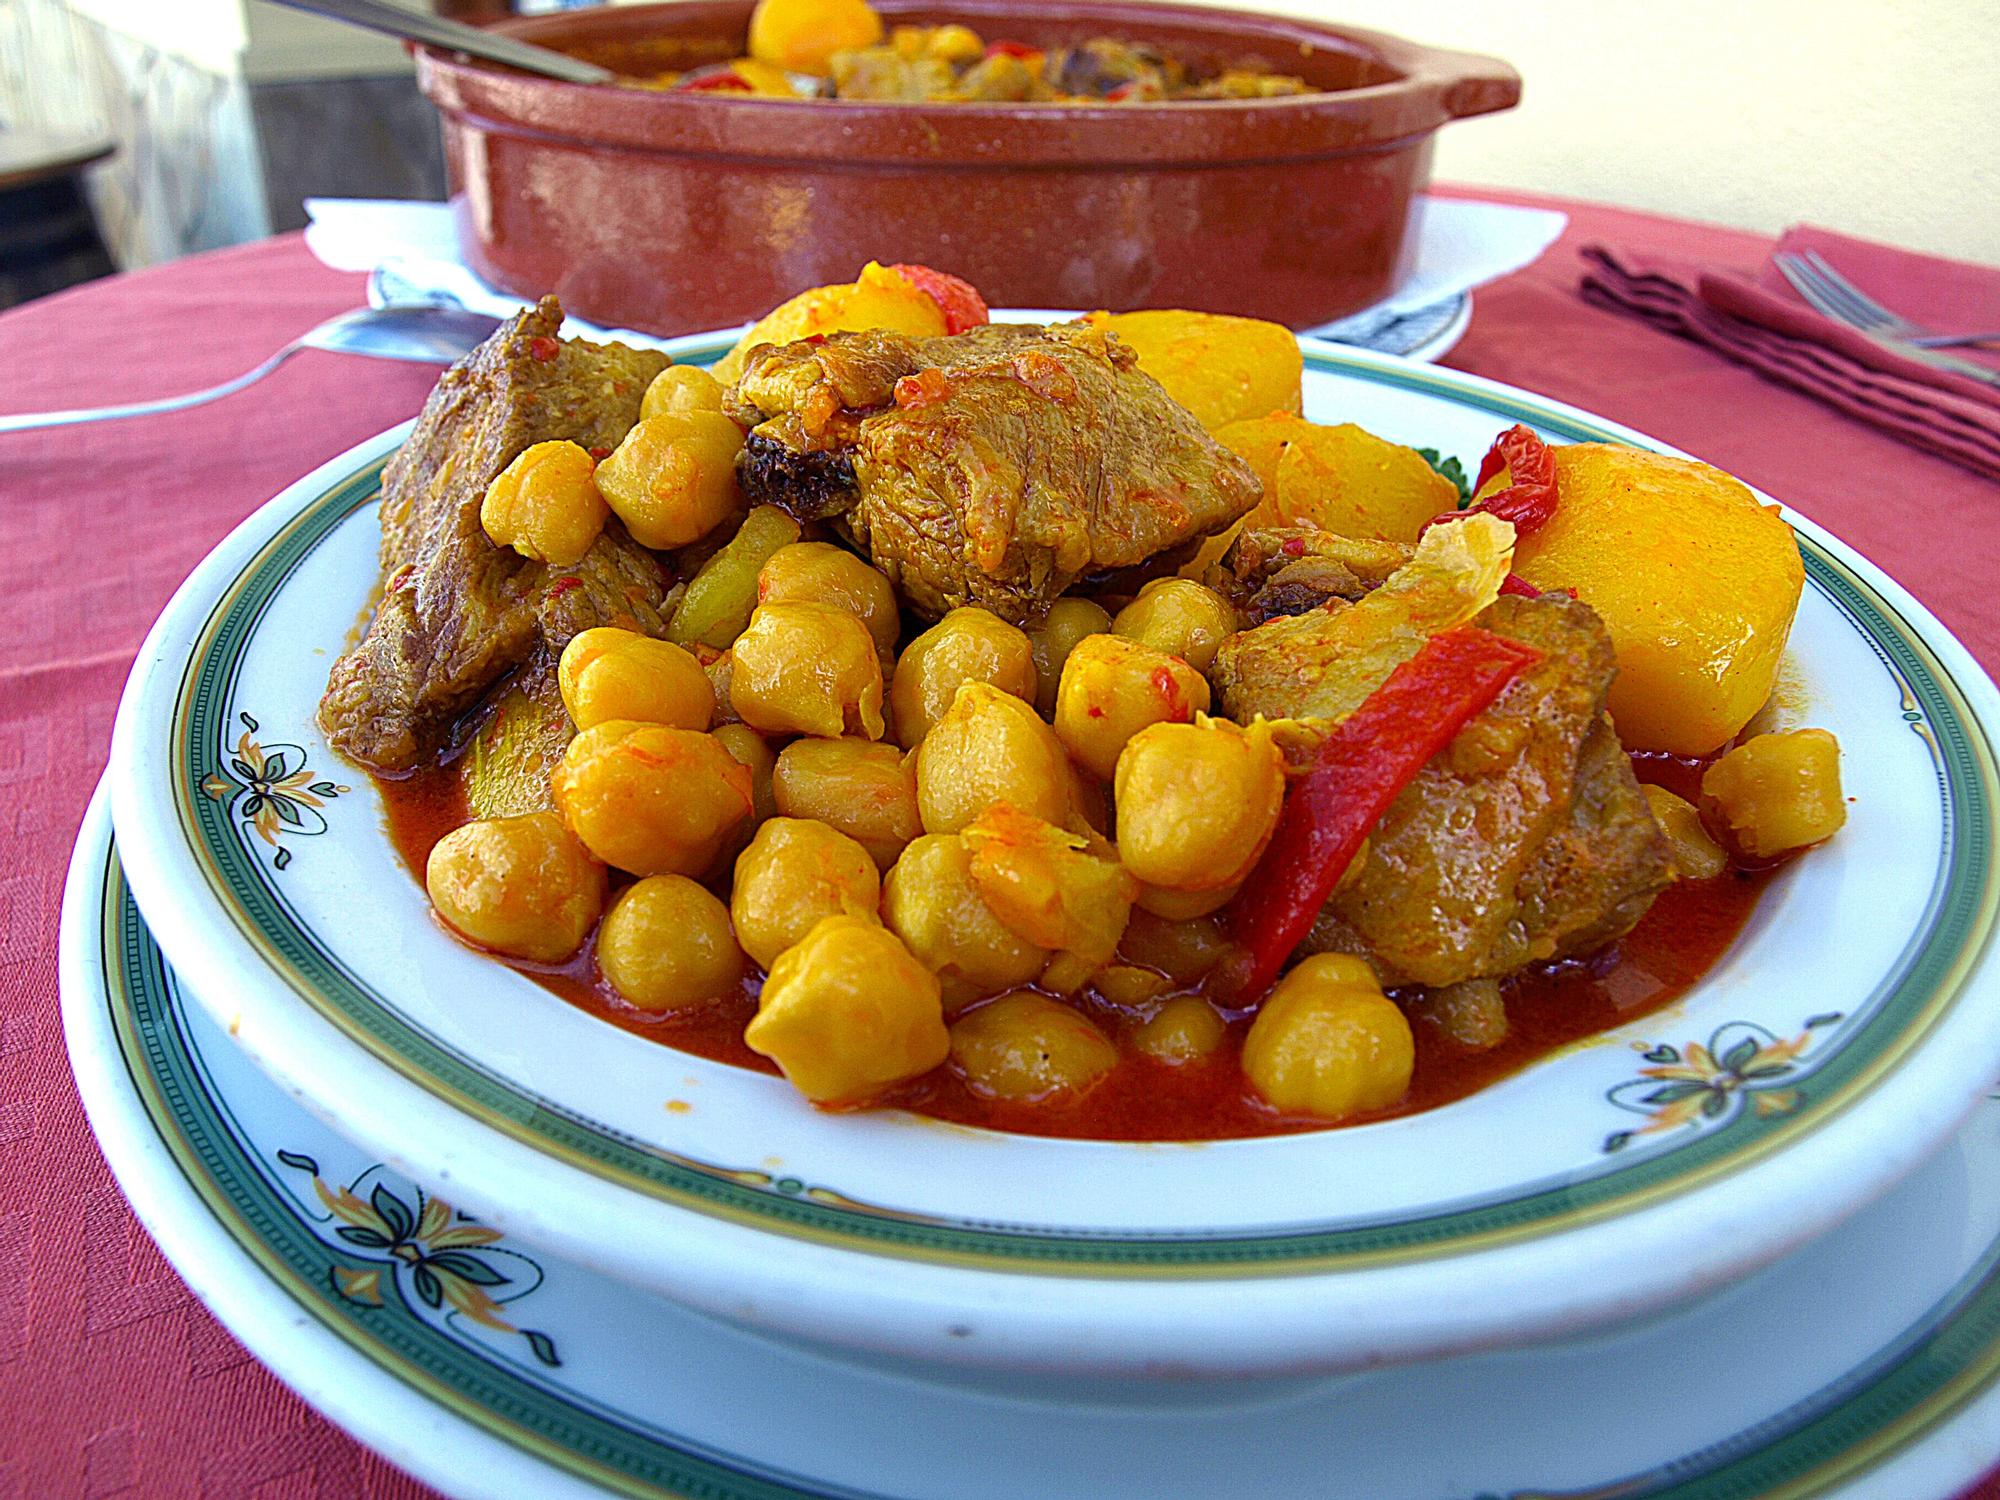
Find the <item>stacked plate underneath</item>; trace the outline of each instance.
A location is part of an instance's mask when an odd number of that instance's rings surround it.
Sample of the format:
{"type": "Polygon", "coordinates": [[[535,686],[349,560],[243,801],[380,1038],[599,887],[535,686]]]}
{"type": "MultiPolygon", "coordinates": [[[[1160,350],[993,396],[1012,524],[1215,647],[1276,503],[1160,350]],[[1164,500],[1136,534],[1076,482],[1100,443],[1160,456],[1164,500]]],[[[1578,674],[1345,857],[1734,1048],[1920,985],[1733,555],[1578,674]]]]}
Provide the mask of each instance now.
{"type": "MultiPolygon", "coordinates": [[[[895,1114],[824,1116],[772,1079],[671,1051],[609,1027],[446,939],[389,842],[371,784],[335,760],[313,723],[315,700],[375,578],[377,485],[399,430],[348,453],[259,510],[188,580],[141,651],[65,904],[65,1012],[78,1079],[114,1170],[171,1259],[238,1335],[303,1395],[392,1459],[454,1494],[964,1496],[1947,1495],[2000,1453],[2000,1112],[1978,1102],[2000,1070],[2000,985],[1987,955],[1996,919],[1994,689],[1964,651],[1903,590],[1796,515],[1809,581],[1790,649],[1793,688],[1841,742],[1852,813],[1839,839],[1778,877],[1731,953],[1682,1001],[1443,1109],[1357,1129],[1187,1147],[1064,1141],[943,1128],[895,1114]]],[[[1305,415],[1468,456],[1517,420],[1558,441],[1652,442],[1568,408],[1466,376],[1306,341],[1305,415]]],[[[724,338],[680,341],[679,359],[714,359],[724,338]]]]}

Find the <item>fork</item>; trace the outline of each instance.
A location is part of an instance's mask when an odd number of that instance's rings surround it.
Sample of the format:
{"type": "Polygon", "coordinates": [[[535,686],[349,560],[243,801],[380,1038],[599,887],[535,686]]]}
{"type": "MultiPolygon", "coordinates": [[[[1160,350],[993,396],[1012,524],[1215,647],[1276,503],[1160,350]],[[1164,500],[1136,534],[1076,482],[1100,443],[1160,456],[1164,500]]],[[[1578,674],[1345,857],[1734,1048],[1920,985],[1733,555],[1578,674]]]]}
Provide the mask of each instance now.
{"type": "Polygon", "coordinates": [[[296,353],[308,348],[425,363],[450,364],[469,351],[496,329],[499,320],[459,308],[392,306],[360,309],[338,315],[303,334],[250,371],[222,384],[180,396],[114,406],[23,414],[0,414],[0,433],[176,411],[232,395],[268,375],[296,353]]]}
{"type": "Polygon", "coordinates": [[[1811,307],[1826,316],[1856,329],[1875,341],[1932,367],[1966,375],[1989,384],[2000,385],[2000,372],[1939,351],[1933,345],[1922,342],[1923,330],[1865,296],[1813,250],[1777,253],[1772,261],[1783,277],[1811,307]]]}

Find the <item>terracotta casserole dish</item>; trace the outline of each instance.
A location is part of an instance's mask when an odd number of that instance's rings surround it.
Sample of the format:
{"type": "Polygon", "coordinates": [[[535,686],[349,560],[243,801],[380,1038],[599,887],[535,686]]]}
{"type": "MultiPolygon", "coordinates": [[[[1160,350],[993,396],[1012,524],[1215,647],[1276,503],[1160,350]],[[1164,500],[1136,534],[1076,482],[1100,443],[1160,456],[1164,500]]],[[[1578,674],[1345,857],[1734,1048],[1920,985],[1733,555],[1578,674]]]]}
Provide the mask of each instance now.
{"type": "MultiPolygon", "coordinates": [[[[1388,292],[1405,266],[1413,201],[1428,179],[1435,130],[1451,119],[1508,108],[1519,100],[1520,77],[1504,62],[1302,20],[1127,0],[1077,0],[1056,10],[1013,0],[881,0],[888,24],[967,23],[984,36],[1048,47],[1101,35],[1148,43],[1203,69],[1250,63],[1297,75],[1324,92],[1276,99],[1093,105],[801,101],[568,84],[420,49],[419,82],[441,113],[463,254],[488,281],[525,297],[553,291],[582,318],[664,335],[749,320],[806,286],[851,279],[865,261],[926,263],[971,280],[993,305],[1067,308],[1185,306],[1310,326],[1362,308],[1388,292]]],[[[585,10],[504,24],[506,32],[639,76],[721,60],[742,52],[752,0],[685,0],[675,4],[585,10]]]]}

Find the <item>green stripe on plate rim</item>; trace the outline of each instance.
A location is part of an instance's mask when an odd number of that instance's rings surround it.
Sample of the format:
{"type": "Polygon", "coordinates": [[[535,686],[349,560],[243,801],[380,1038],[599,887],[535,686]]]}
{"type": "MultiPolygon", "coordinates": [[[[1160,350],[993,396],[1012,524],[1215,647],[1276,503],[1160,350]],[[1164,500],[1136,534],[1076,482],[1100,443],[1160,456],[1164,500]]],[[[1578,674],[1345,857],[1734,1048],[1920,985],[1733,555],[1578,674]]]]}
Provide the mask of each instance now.
{"type": "MultiPolygon", "coordinates": [[[[394,1318],[357,1305],[334,1290],[334,1271],[375,1268],[379,1261],[347,1256],[313,1231],[211,1085],[186,1025],[179,989],[126,887],[114,850],[104,870],[101,938],[108,1007],[122,1056],[147,1112],[183,1174],[224,1228],[278,1286],[331,1332],[424,1398],[534,1456],[627,1495],[743,1500],[825,1495],[726,1455],[695,1452],[676,1435],[622,1416],[449,1336],[420,1318],[394,1318]]],[[[1511,1491],[1507,1500],[1807,1500],[1889,1458],[1959,1411],[2000,1378],[2000,1242],[1910,1330],[1856,1369],[1792,1407],[1697,1453],[1588,1491],[1511,1491]]]]}
{"type": "MultiPolygon", "coordinates": [[[[1904,714],[1934,755],[1945,809],[1945,848],[1920,928],[1877,993],[1853,1007],[1838,1049],[1817,1068],[1813,1095],[1790,1115],[1765,1117],[1752,1110],[1682,1143],[1613,1158],[1587,1175],[1526,1187],[1511,1197],[1399,1220],[1337,1227],[1298,1226],[1259,1234],[1114,1233],[941,1221],[771,1182],[765,1174],[675,1156],[581,1119],[463,1057],[399,1016],[390,1000],[362,983],[299,922],[218,801],[200,793],[200,781],[226,742],[241,658],[269,601],[293,570],[341,522],[375,497],[384,458],[349,476],[304,507],[237,576],[207,621],[183,676],[170,735],[175,803],[185,835],[215,894],[251,945],[323,1017],[406,1077],[470,1115],[574,1167],[696,1211],[845,1248],[952,1264],[1066,1275],[1179,1277],[1296,1274],[1365,1267],[1480,1249],[1631,1211],[1748,1165],[1848,1108],[1931,1031],[1989,945],[2000,901],[1992,852],[1997,779],[1992,748],[1949,673],[1889,602],[1807,536],[1799,538],[1809,580],[1870,642],[1903,693],[1904,714]]],[[[1626,441],[1617,434],[1517,396],[1462,390],[1426,368],[1389,369],[1314,351],[1308,367],[1410,389],[1437,390],[1506,419],[1525,421],[1563,441],[1626,441]]]]}

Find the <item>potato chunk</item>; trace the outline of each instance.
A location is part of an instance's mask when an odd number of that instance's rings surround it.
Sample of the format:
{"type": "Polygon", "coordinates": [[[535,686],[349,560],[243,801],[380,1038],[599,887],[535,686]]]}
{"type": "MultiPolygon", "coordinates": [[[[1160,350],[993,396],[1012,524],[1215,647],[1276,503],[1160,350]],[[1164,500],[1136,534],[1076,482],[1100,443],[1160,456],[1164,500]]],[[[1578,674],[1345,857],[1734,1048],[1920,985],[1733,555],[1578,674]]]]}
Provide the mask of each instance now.
{"type": "Polygon", "coordinates": [[[1256,319],[1195,311],[1157,309],[1114,314],[1094,313],[1088,321],[1118,336],[1138,357],[1140,369],[1154,378],[1211,433],[1233,422],[1278,412],[1299,413],[1302,408],[1302,354],[1295,334],[1281,325],[1256,319]]]}
{"type": "Polygon", "coordinates": [[[440,917],[454,930],[482,948],[537,962],[560,962],[580,947],[603,907],[606,875],[555,813],[545,811],[466,824],[446,835],[432,848],[426,864],[426,889],[440,917]]]}
{"type": "Polygon", "coordinates": [[[1602,617],[1616,648],[1619,671],[1607,705],[1627,747],[1691,755],[1709,754],[1739,732],[1769,697],[1803,587],[1803,566],[1790,528],[1739,481],[1703,463],[1594,443],[1554,448],[1559,498],[1554,518],[1518,541],[1513,568],[1541,590],[1572,589],[1602,617]]]}
{"type": "Polygon", "coordinates": [[[963,1014],[950,1028],[949,1054],[974,1091],[992,1097],[1025,1103],[1075,1099],[1100,1080],[1117,1062],[1116,1048],[1088,1018],[1072,1007],[1032,992],[1004,996],[963,1014]]]}
{"type": "MultiPolygon", "coordinates": [[[[740,379],[747,353],[761,344],[785,344],[818,335],[879,329],[921,337],[939,337],[947,333],[946,319],[937,302],[899,272],[871,261],[863,267],[856,281],[813,288],[794,296],[759,320],[714,367],[714,376],[726,383],[740,379]]],[[[810,10],[819,0],[765,0],[765,4],[810,10]]]]}
{"type": "Polygon", "coordinates": [[[1281,413],[1229,425],[1216,433],[1217,440],[1246,460],[1264,483],[1264,500],[1235,526],[1204,544],[1191,564],[1181,570],[1184,577],[1200,578],[1242,529],[1304,525],[1345,537],[1382,540],[1413,546],[1430,520],[1457,507],[1460,493],[1413,449],[1380,438],[1353,424],[1325,426],[1281,413]]]}
{"type": "Polygon", "coordinates": [[[1308,957],[1285,976],[1263,1003],[1244,1042],[1243,1069],[1260,1096],[1281,1111],[1332,1120],[1392,1106],[1406,1094],[1414,1066],[1414,1040],[1406,1016],[1383,994],[1366,962],[1348,955],[1321,954],[1308,957]]]}
{"type": "Polygon", "coordinates": [[[786,950],[772,966],[761,993],[758,1013],[743,1033],[747,1046],[775,1061],[796,1089],[819,1104],[856,1104],[938,1065],[950,1051],[937,980],[894,935],[871,918],[831,915],[820,920],[803,941],[786,950]]]}
{"type": "Polygon", "coordinates": [[[1839,747],[1835,736],[1821,728],[1760,735],[1724,755],[1703,773],[1702,794],[1723,822],[1733,843],[1752,858],[1769,858],[1826,840],[1846,822],[1839,770],[1839,747]]]}

